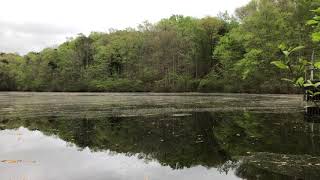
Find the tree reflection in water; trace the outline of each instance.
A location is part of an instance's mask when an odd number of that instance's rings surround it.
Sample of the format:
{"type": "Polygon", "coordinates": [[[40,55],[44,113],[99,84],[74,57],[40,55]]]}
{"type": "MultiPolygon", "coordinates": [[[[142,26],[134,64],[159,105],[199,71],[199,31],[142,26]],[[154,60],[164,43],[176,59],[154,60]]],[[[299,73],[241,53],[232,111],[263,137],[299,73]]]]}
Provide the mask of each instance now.
{"type": "MultiPolygon", "coordinates": [[[[240,112],[195,112],[190,115],[174,116],[170,114],[154,116],[124,117],[112,117],[81,119],[72,119],[65,117],[42,117],[34,119],[4,119],[1,123],[1,129],[14,129],[22,126],[32,130],[39,130],[47,135],[54,135],[67,142],[74,143],[80,151],[87,147],[92,151],[97,152],[109,150],[118,153],[124,153],[128,156],[138,155],[138,157],[147,161],[156,160],[163,166],[169,166],[173,169],[182,169],[200,165],[209,168],[214,167],[225,173],[232,169],[236,171],[238,177],[249,179],[279,179],[306,178],[305,173],[294,174],[290,170],[308,163],[294,164],[287,164],[285,170],[280,167],[266,168],[275,157],[285,154],[290,158],[294,155],[299,157],[305,154],[315,157],[320,156],[320,125],[303,122],[303,113],[259,113],[238,111],[240,112]],[[263,156],[256,156],[257,152],[267,152],[270,160],[266,159],[261,160],[263,156]],[[251,158],[245,160],[246,156],[251,158]]],[[[305,171],[313,171],[308,179],[316,179],[320,176],[316,172],[317,168],[304,167],[305,171]]]]}

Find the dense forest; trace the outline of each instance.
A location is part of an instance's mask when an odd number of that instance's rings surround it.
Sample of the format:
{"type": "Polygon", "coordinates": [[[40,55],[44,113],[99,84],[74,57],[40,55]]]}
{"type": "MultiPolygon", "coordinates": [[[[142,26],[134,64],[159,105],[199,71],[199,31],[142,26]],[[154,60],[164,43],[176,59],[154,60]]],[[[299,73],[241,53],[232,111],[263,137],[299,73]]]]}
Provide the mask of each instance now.
{"type": "Polygon", "coordinates": [[[153,24],[145,22],[135,28],[128,28],[124,30],[109,30],[109,32],[93,32],[88,36],[81,34],[54,48],[47,48],[39,52],[31,52],[23,56],[13,53],[0,53],[0,90],[7,91],[11,90],[26,91],[60,91],[129,92],[135,91],[140,92],[148,91],[161,92],[188,92],[192,91],[207,92],[236,92],[259,93],[294,93],[298,91],[280,79],[287,75],[271,64],[272,61],[283,58],[279,46],[293,47],[304,45],[304,49],[294,54],[294,59],[310,59],[313,55],[316,59],[320,51],[319,44],[312,41],[311,35],[315,28],[306,24],[314,15],[311,10],[320,7],[320,0],[252,0],[249,4],[236,10],[235,15],[230,15],[222,13],[216,17],[197,18],[178,15],[174,15],[153,24]]]}

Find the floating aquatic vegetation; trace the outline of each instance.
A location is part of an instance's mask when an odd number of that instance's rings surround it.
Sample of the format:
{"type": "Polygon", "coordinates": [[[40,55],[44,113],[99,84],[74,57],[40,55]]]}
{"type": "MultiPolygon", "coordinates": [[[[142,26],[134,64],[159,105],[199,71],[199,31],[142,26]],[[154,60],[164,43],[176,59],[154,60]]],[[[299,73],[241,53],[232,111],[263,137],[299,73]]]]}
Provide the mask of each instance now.
{"type": "Polygon", "coordinates": [[[174,114],[171,116],[175,117],[179,117],[192,116],[192,114],[183,113],[181,114],[174,114]]]}
{"type": "MultiPolygon", "coordinates": [[[[254,169],[258,169],[274,173],[288,176],[293,177],[298,177],[303,179],[306,177],[312,177],[312,179],[320,179],[320,157],[315,157],[308,155],[295,155],[281,154],[261,152],[259,153],[253,153],[249,156],[240,158],[242,161],[239,168],[240,170],[250,169],[246,167],[251,167],[254,169]]],[[[240,172],[243,173],[245,172],[240,172]]]]}
{"type": "Polygon", "coordinates": [[[186,93],[176,94],[148,94],[126,93],[121,94],[113,93],[104,94],[94,93],[87,94],[90,96],[84,96],[81,94],[74,94],[62,93],[58,94],[50,93],[35,94],[29,97],[30,93],[15,93],[13,94],[6,94],[0,97],[1,104],[0,109],[0,119],[13,118],[56,117],[66,117],[74,119],[82,117],[88,118],[105,117],[112,117],[116,116],[121,117],[150,116],[168,114],[174,117],[179,117],[190,116],[191,112],[203,112],[207,111],[218,112],[243,111],[268,112],[274,112],[276,113],[297,111],[301,110],[301,105],[302,101],[300,96],[296,95],[259,95],[237,94],[208,94],[194,93],[190,94],[186,93]]]}

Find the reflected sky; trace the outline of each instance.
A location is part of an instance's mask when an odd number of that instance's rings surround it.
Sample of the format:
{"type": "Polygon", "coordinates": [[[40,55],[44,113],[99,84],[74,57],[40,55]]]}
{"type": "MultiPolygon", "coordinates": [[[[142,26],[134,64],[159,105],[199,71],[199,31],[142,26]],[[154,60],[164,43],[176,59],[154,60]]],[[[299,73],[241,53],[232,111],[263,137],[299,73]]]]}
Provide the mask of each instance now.
{"type": "Polygon", "coordinates": [[[73,144],[64,141],[54,136],[47,136],[39,131],[31,131],[22,127],[18,129],[14,130],[4,130],[0,131],[0,153],[1,161],[8,160],[21,160],[21,162],[14,163],[0,162],[0,179],[46,180],[86,180],[90,179],[95,180],[122,180],[126,179],[143,180],[158,180],[163,179],[168,180],[175,179],[192,180],[196,179],[207,180],[217,179],[226,180],[238,179],[231,170],[228,174],[220,172],[215,168],[207,168],[202,166],[198,166],[174,170],[168,166],[163,166],[155,160],[150,160],[140,159],[138,155],[128,156],[126,154],[113,152],[107,150],[102,152],[93,152],[88,148],[80,149],[73,144]]]}

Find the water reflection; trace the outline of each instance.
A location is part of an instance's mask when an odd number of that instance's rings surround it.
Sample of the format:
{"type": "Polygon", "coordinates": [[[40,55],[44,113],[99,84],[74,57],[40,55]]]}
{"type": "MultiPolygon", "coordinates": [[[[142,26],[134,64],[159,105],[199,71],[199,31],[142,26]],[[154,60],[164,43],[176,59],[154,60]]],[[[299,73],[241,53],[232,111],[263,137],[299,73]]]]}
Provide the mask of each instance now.
{"type": "Polygon", "coordinates": [[[78,119],[50,118],[10,120],[3,123],[3,126],[8,129],[17,128],[21,126],[26,127],[31,130],[39,130],[48,136],[53,134],[66,141],[76,144],[79,149],[88,147],[93,151],[99,151],[110,150],[119,153],[124,153],[128,155],[133,155],[137,154],[144,159],[156,159],[163,165],[176,169],[198,165],[209,167],[214,167],[224,162],[229,159],[228,154],[221,149],[212,131],[213,121],[207,113],[196,113],[192,116],[179,117],[167,116],[162,116],[150,118],[148,117],[110,117],[98,119],[78,119]]]}
{"type": "MultiPolygon", "coordinates": [[[[211,179],[215,177],[221,179],[234,179],[238,178],[253,179],[281,179],[306,178],[305,174],[295,174],[290,171],[290,164],[286,166],[287,172],[281,168],[267,169],[273,157],[283,154],[287,154],[290,160],[291,155],[309,155],[316,158],[320,153],[320,125],[303,122],[304,113],[290,113],[286,114],[246,112],[239,111],[231,113],[223,112],[195,112],[185,116],[179,116],[170,114],[150,117],[109,117],[93,119],[71,119],[60,117],[48,117],[9,119],[2,120],[0,124],[4,130],[0,131],[0,157],[4,160],[20,160],[20,163],[0,163],[1,179],[7,179],[13,175],[18,174],[22,176],[27,175],[35,179],[142,179],[146,178],[153,179],[211,179]],[[256,152],[269,152],[269,161],[262,159],[267,155],[255,156],[256,152]],[[242,161],[242,157],[253,157],[248,161],[242,161]],[[35,164],[25,163],[36,160],[35,164]],[[47,169],[51,170],[47,173],[43,174],[47,169]]],[[[314,173],[307,179],[316,179],[320,177],[318,173],[314,173]]],[[[305,170],[319,170],[306,167],[305,170]]],[[[299,167],[298,163],[293,165],[299,167]]]]}
{"type": "Polygon", "coordinates": [[[45,179],[52,180],[86,180],[91,179],[95,180],[116,179],[138,179],[136,180],[153,179],[157,180],[164,179],[210,179],[214,178],[221,179],[233,179],[234,175],[226,176],[221,174],[214,168],[208,169],[202,166],[197,166],[190,168],[184,168],[173,171],[170,167],[161,165],[155,160],[150,160],[146,161],[137,155],[128,156],[127,154],[114,152],[108,150],[101,152],[97,152],[93,153],[89,148],[85,148],[80,151],[75,145],[53,137],[49,137],[38,131],[31,131],[24,128],[20,128],[16,130],[5,130],[0,132],[0,136],[1,148],[0,157],[4,157],[10,159],[20,159],[20,163],[0,163],[1,172],[0,177],[2,179],[41,180],[45,179]],[[16,133],[22,134],[22,140],[17,140],[16,133]],[[28,163],[31,161],[36,163],[28,163]]]}
{"type": "Polygon", "coordinates": [[[248,95],[222,95],[210,94],[206,95],[128,94],[87,94],[56,94],[52,93],[36,94],[26,93],[0,96],[0,179],[30,179],[34,180],[53,179],[90,179],[94,180],[105,179],[133,179],[146,180],[163,179],[167,180],[204,179],[257,179],[262,180],[277,179],[281,180],[294,179],[320,179],[320,124],[305,120],[304,112],[300,108],[299,96],[248,95]]]}

